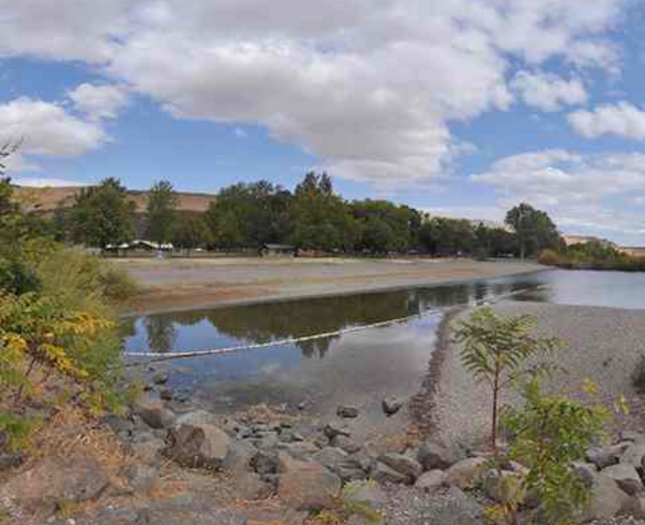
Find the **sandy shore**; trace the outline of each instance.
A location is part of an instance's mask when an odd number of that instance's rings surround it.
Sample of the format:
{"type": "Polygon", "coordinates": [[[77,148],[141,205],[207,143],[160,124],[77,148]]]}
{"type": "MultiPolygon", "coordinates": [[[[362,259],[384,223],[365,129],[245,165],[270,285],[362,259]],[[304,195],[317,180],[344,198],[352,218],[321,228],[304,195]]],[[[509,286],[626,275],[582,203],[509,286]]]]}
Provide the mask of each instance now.
{"type": "MultiPolygon", "coordinates": [[[[643,416],[645,405],[632,387],[631,374],[645,351],[645,311],[594,307],[568,306],[538,303],[527,303],[506,301],[493,306],[498,313],[504,315],[530,314],[538,318],[538,335],[559,338],[567,345],[554,356],[558,364],[569,372],[556,377],[549,387],[558,390],[580,392],[582,381],[586,378],[593,380],[601,389],[599,400],[610,409],[621,394],[625,395],[631,407],[630,416],[615,416],[613,429],[643,430],[643,416]]],[[[481,440],[488,430],[490,407],[488,391],[485,386],[475,384],[460,362],[459,349],[451,340],[449,334],[444,334],[443,345],[434,356],[434,392],[426,392],[425,400],[427,408],[432,410],[433,430],[449,442],[459,442],[470,445],[481,440]]],[[[450,330],[471,312],[465,310],[449,322],[450,330]]],[[[504,400],[516,404],[520,398],[512,392],[504,400]]]]}
{"type": "Polygon", "coordinates": [[[254,303],[278,300],[383,291],[450,283],[537,271],[544,268],[536,264],[515,262],[493,262],[417,260],[299,259],[224,258],[220,259],[185,260],[125,259],[115,261],[130,272],[145,290],[128,305],[128,313],[139,314],[254,303]]]}

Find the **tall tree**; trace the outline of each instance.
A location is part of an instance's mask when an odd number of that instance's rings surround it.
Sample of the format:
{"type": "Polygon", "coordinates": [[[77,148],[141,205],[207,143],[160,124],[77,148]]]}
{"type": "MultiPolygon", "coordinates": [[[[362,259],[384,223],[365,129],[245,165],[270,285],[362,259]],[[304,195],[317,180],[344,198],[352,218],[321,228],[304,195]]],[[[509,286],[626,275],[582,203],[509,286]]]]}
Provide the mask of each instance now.
{"type": "Polygon", "coordinates": [[[118,179],[108,178],[103,181],[97,186],[85,188],[76,196],[74,205],[70,211],[69,218],[72,239],[76,242],[83,243],[88,246],[97,247],[104,249],[109,245],[117,245],[131,240],[134,235],[134,220],[135,204],[128,197],[127,192],[118,179]]]}
{"type": "Polygon", "coordinates": [[[290,240],[299,248],[329,251],[339,250],[346,251],[352,250],[358,237],[358,226],[351,214],[349,206],[342,198],[334,193],[332,181],[329,176],[325,173],[319,175],[312,172],[306,175],[304,179],[296,188],[294,195],[292,210],[293,233],[290,240]]]}
{"type": "Polygon", "coordinates": [[[560,243],[560,237],[556,226],[550,218],[547,213],[537,210],[527,203],[522,203],[508,211],[505,222],[516,232],[521,259],[524,260],[526,256],[538,255],[541,250],[548,248],[558,248],[560,243]]]}
{"type": "Polygon", "coordinates": [[[185,250],[188,256],[192,250],[205,245],[211,242],[211,233],[204,220],[198,217],[187,217],[179,221],[176,221],[172,227],[170,233],[170,238],[175,247],[185,250]]]}
{"type": "Polygon", "coordinates": [[[146,213],[146,237],[150,240],[160,244],[168,242],[170,238],[170,231],[176,216],[176,209],[178,204],[178,200],[171,182],[165,180],[155,182],[149,192],[148,197],[146,213]]]}

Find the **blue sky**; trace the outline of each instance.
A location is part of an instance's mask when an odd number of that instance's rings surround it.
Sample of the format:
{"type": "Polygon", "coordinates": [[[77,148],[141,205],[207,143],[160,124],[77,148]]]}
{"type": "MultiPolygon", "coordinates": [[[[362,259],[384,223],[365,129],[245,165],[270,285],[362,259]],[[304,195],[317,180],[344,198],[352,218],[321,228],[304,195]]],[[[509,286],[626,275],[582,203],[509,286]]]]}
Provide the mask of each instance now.
{"type": "Polygon", "coordinates": [[[345,198],[387,198],[440,214],[499,220],[509,206],[523,199],[551,213],[563,232],[601,235],[625,244],[645,244],[645,41],[642,37],[645,9],[637,0],[332,0],[321,2],[294,0],[80,0],[32,0],[5,5],[0,23],[0,137],[25,139],[20,155],[12,160],[11,176],[21,184],[90,184],[109,176],[120,177],[130,188],[145,189],[155,180],[168,179],[180,190],[212,192],[238,181],[266,179],[292,188],[308,169],[326,169],[345,198]]]}

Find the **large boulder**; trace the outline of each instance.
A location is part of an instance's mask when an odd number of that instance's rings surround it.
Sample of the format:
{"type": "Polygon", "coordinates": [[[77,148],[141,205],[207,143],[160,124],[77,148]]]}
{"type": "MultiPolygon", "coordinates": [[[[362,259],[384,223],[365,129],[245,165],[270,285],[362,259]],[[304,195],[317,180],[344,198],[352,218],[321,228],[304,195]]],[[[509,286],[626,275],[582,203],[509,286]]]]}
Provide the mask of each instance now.
{"type": "Polygon", "coordinates": [[[633,442],[627,446],[624,452],[620,458],[620,463],[630,465],[637,469],[642,468],[643,461],[645,457],[645,442],[633,442]]]}
{"type": "Polygon", "coordinates": [[[458,461],[465,458],[465,456],[458,446],[449,446],[436,439],[430,438],[422,444],[417,454],[417,459],[425,471],[437,469],[445,470],[458,461]]]}
{"type": "Polygon", "coordinates": [[[133,411],[150,427],[156,429],[165,429],[171,427],[175,422],[176,418],[173,412],[166,408],[162,400],[149,393],[144,393],[138,396],[133,406],[133,411]]]}
{"type": "Polygon", "coordinates": [[[188,423],[181,423],[172,428],[168,436],[168,445],[164,450],[165,455],[179,464],[191,468],[204,468],[219,469],[223,466],[229,452],[231,440],[226,433],[216,426],[205,423],[192,424],[188,423]]]}
{"type": "Polygon", "coordinates": [[[486,468],[488,460],[482,457],[475,457],[462,460],[452,465],[446,472],[449,484],[453,485],[463,490],[473,488],[480,479],[486,468]]]}
{"type": "Polygon", "coordinates": [[[37,462],[35,466],[16,475],[0,486],[0,501],[16,501],[19,506],[28,508],[37,507],[62,501],[73,502],[83,502],[97,499],[109,485],[108,474],[95,457],[82,455],[63,458],[48,456],[37,462]]]}
{"type": "Polygon", "coordinates": [[[622,463],[605,468],[601,472],[602,474],[615,480],[619,487],[628,494],[633,496],[643,491],[643,484],[639,475],[635,468],[631,464],[622,463]]]}
{"type": "Polygon", "coordinates": [[[415,480],[423,473],[423,468],[420,463],[413,458],[402,454],[390,453],[381,455],[378,459],[378,461],[386,465],[392,469],[406,476],[407,482],[409,484],[414,484],[415,480]]]}
{"type": "Polygon", "coordinates": [[[626,494],[618,485],[614,479],[601,473],[595,476],[592,488],[590,503],[584,511],[583,516],[583,521],[601,520],[613,518],[623,512],[628,511],[633,507],[635,499],[626,494]]]}
{"type": "Polygon", "coordinates": [[[349,454],[353,454],[358,452],[361,450],[362,446],[351,438],[344,436],[337,436],[330,441],[330,446],[341,449],[349,454]]]}
{"type": "Polygon", "coordinates": [[[250,472],[252,469],[251,462],[258,451],[251,443],[241,440],[231,440],[229,446],[229,450],[222,464],[222,468],[228,471],[235,473],[250,472]]]}
{"type": "Polygon", "coordinates": [[[629,443],[625,443],[606,447],[595,447],[588,450],[586,454],[587,461],[594,464],[599,469],[603,469],[609,466],[619,463],[621,457],[625,451],[629,447],[629,443]]]}
{"type": "Polygon", "coordinates": [[[296,510],[311,511],[319,511],[333,507],[341,489],[341,479],[319,463],[311,461],[306,462],[295,459],[281,452],[279,459],[279,468],[278,495],[281,500],[296,510]]]}
{"type": "Polygon", "coordinates": [[[448,475],[443,471],[438,469],[426,472],[419,477],[415,483],[415,487],[425,491],[426,492],[433,492],[448,485],[448,475]]]}
{"type": "Polygon", "coordinates": [[[340,477],[344,481],[366,479],[366,473],[362,467],[360,461],[352,457],[341,449],[332,447],[325,447],[312,456],[312,460],[321,464],[340,477]]]}

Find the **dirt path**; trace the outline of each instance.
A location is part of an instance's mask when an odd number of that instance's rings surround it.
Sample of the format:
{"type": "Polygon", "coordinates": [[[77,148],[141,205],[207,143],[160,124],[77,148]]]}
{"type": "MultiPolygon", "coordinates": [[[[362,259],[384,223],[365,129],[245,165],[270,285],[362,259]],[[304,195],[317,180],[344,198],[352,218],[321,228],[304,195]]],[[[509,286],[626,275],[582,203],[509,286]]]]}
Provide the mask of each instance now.
{"type": "Polygon", "coordinates": [[[277,300],[383,291],[448,283],[537,271],[544,268],[536,264],[515,262],[495,262],[412,260],[378,260],[370,261],[346,259],[282,259],[266,260],[254,258],[175,260],[117,260],[118,264],[126,267],[145,290],[128,305],[127,314],[143,314],[277,300]]]}

